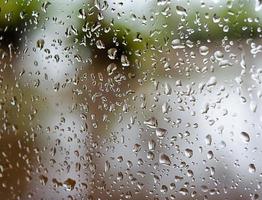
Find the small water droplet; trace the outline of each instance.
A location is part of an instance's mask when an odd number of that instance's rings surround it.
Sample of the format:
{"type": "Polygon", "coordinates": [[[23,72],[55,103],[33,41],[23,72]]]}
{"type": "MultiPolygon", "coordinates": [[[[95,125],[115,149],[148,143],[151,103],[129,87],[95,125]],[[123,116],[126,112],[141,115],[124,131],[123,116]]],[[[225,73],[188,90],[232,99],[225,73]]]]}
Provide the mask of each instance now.
{"type": "Polygon", "coordinates": [[[151,128],[157,128],[158,124],[157,120],[155,119],[157,118],[152,117],[150,118],[149,119],[144,121],[144,124],[151,128]]]}
{"type": "Polygon", "coordinates": [[[211,145],[212,141],[212,136],[208,134],[205,138],[205,141],[207,145],[211,145]]]}
{"type": "Polygon", "coordinates": [[[184,195],[184,196],[188,194],[188,189],[184,188],[181,188],[179,191],[180,194],[184,195]]]}
{"type": "Polygon", "coordinates": [[[208,54],[209,52],[209,48],[206,46],[200,46],[199,49],[199,53],[204,56],[208,54]]]}
{"type": "Polygon", "coordinates": [[[109,161],[106,161],[105,164],[104,171],[107,172],[109,171],[111,166],[110,165],[109,161]]]}
{"type": "Polygon", "coordinates": [[[65,181],[64,181],[63,185],[67,191],[72,191],[74,189],[76,182],[76,181],[70,178],[69,178],[65,181]]]}
{"type": "Polygon", "coordinates": [[[139,144],[135,144],[133,147],[133,152],[137,153],[138,152],[141,150],[141,145],[139,144]]]}
{"type": "Polygon", "coordinates": [[[45,42],[43,39],[39,39],[38,41],[37,39],[37,48],[41,49],[39,50],[43,49],[45,42]]]}
{"type": "Polygon", "coordinates": [[[185,47],[185,45],[181,44],[181,43],[180,39],[174,39],[171,44],[173,49],[184,49],[185,47]]]}
{"type": "Polygon", "coordinates": [[[250,109],[252,112],[256,112],[257,108],[257,106],[256,102],[252,101],[250,103],[250,109]]]}
{"type": "Polygon", "coordinates": [[[250,141],[250,137],[248,133],[246,132],[241,132],[240,134],[242,141],[248,143],[250,141]]]}
{"type": "Polygon", "coordinates": [[[121,60],[122,66],[127,67],[131,64],[130,63],[126,55],[121,55],[121,60]]]}
{"type": "Polygon", "coordinates": [[[40,177],[39,175],[40,182],[42,185],[46,185],[47,181],[48,181],[48,177],[43,175],[41,175],[40,177]]]}
{"type": "Polygon", "coordinates": [[[164,88],[164,94],[166,95],[170,95],[172,91],[172,90],[169,84],[167,83],[165,83],[164,88]]]}
{"type": "Polygon", "coordinates": [[[249,173],[255,173],[256,172],[256,168],[254,164],[249,164],[249,173]]]}
{"type": "Polygon", "coordinates": [[[102,40],[97,40],[96,43],[97,48],[100,49],[105,49],[105,46],[102,40]]]}
{"type": "Polygon", "coordinates": [[[155,148],[156,144],[154,140],[149,140],[148,143],[148,149],[152,151],[156,149],[155,148]]]}
{"type": "Polygon", "coordinates": [[[193,150],[188,148],[186,149],[185,150],[185,156],[189,158],[191,158],[193,155],[193,150]]]}
{"type": "Polygon", "coordinates": [[[214,156],[213,151],[208,151],[207,153],[207,157],[209,160],[213,159],[214,156]]]}
{"type": "Polygon", "coordinates": [[[156,136],[162,139],[163,139],[166,134],[167,134],[167,130],[163,128],[157,128],[156,131],[156,136]]]}
{"type": "Polygon", "coordinates": [[[79,16],[77,16],[81,19],[85,19],[86,18],[86,14],[84,9],[82,7],[79,11],[79,16]]]}
{"type": "Polygon", "coordinates": [[[180,6],[176,6],[176,12],[178,15],[187,16],[187,11],[184,7],[180,6]]]}
{"type": "Polygon", "coordinates": [[[50,5],[52,4],[48,1],[47,1],[43,2],[43,3],[41,7],[41,9],[45,14],[47,11],[47,9],[49,5],[50,5]]]}
{"type": "Polygon", "coordinates": [[[213,86],[217,84],[217,81],[215,76],[211,76],[208,81],[206,85],[207,85],[207,87],[213,86]]]}
{"type": "Polygon", "coordinates": [[[115,48],[111,48],[106,52],[108,53],[108,57],[113,60],[115,59],[117,53],[117,49],[115,48]]]}

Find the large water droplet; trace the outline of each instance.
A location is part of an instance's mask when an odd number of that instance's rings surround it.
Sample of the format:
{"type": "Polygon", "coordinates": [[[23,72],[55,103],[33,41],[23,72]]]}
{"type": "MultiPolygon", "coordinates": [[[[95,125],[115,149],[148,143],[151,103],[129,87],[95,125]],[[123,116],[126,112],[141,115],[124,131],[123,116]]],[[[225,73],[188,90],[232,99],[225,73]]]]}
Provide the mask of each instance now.
{"type": "Polygon", "coordinates": [[[166,156],[168,155],[162,153],[161,155],[160,153],[159,159],[159,163],[164,165],[169,166],[171,165],[171,161],[169,157],[170,156],[166,156]]]}

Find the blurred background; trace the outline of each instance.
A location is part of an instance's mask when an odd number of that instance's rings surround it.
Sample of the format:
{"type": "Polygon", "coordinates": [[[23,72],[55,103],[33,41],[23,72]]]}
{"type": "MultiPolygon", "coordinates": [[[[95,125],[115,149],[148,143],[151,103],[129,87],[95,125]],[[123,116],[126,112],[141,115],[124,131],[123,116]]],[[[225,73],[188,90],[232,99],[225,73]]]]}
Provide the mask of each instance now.
{"type": "Polygon", "coordinates": [[[123,199],[178,199],[211,200],[222,199],[233,200],[261,199],[262,193],[261,129],[262,121],[261,108],[262,82],[261,0],[113,0],[108,1],[92,0],[0,0],[0,7],[0,200],[45,199],[93,200],[108,199],[116,200],[123,199]]]}

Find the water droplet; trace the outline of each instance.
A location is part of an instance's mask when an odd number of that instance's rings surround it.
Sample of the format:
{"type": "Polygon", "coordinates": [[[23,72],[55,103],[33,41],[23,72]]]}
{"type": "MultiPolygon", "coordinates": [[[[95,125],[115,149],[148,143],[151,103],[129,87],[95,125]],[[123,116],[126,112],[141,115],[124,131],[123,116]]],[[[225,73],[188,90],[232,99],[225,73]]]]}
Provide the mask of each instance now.
{"type": "Polygon", "coordinates": [[[157,128],[156,131],[156,136],[160,138],[161,139],[163,139],[166,134],[167,134],[167,130],[163,128],[157,128]]]}
{"type": "Polygon", "coordinates": [[[157,0],[157,4],[158,6],[162,6],[166,4],[167,4],[168,0],[157,0]]]}
{"type": "Polygon", "coordinates": [[[41,49],[39,50],[43,49],[45,42],[43,39],[39,39],[38,41],[37,39],[37,48],[41,49]]]}
{"type": "Polygon", "coordinates": [[[46,185],[48,181],[48,177],[43,175],[41,175],[40,177],[39,175],[40,182],[42,185],[46,185]]]}
{"type": "Polygon", "coordinates": [[[155,149],[156,144],[154,140],[149,140],[148,142],[148,146],[149,150],[154,151],[152,150],[156,150],[155,149]]]}
{"type": "Polygon", "coordinates": [[[121,60],[122,66],[127,67],[131,64],[130,63],[126,55],[121,55],[121,60]]]}
{"type": "Polygon", "coordinates": [[[108,57],[113,60],[116,58],[117,50],[116,48],[111,48],[106,52],[108,53],[108,57]]]}
{"type": "Polygon", "coordinates": [[[165,83],[164,88],[164,94],[166,95],[170,95],[172,91],[172,89],[168,83],[165,83]]]}
{"type": "Polygon", "coordinates": [[[167,156],[167,155],[162,153],[161,155],[160,153],[159,159],[159,163],[164,165],[169,166],[171,165],[171,162],[169,156],[167,156]]]}
{"type": "Polygon", "coordinates": [[[173,49],[184,49],[185,47],[185,45],[181,44],[181,43],[180,39],[174,39],[171,44],[173,49]]]}
{"type": "Polygon", "coordinates": [[[110,165],[109,161],[106,161],[105,164],[105,168],[104,169],[105,173],[109,171],[111,166],[110,165]]]}
{"type": "Polygon", "coordinates": [[[250,141],[250,137],[248,133],[246,132],[241,132],[240,135],[241,138],[243,142],[249,143],[248,142],[250,141]]]}
{"type": "Polygon", "coordinates": [[[191,158],[193,155],[193,150],[188,148],[186,149],[185,150],[185,156],[189,158],[191,158]]]}
{"type": "Polygon", "coordinates": [[[184,7],[180,6],[176,6],[176,11],[178,15],[187,16],[187,11],[184,7]]]}
{"type": "Polygon", "coordinates": [[[208,134],[205,138],[205,141],[207,145],[211,145],[212,141],[212,136],[208,134]]]}
{"type": "Polygon", "coordinates": [[[85,19],[86,18],[86,14],[84,9],[82,7],[79,11],[79,16],[77,16],[81,19],[85,19]]]}
{"type": "Polygon", "coordinates": [[[133,147],[133,152],[137,153],[138,152],[141,150],[141,145],[139,144],[135,144],[133,147]]]}
{"type": "Polygon", "coordinates": [[[163,114],[167,114],[170,108],[169,104],[166,102],[162,105],[162,112],[163,114]]]}
{"type": "Polygon", "coordinates": [[[69,178],[65,181],[64,181],[63,185],[67,191],[72,191],[74,189],[76,182],[76,181],[70,178],[69,178]]]}
{"type": "Polygon", "coordinates": [[[207,153],[207,157],[209,160],[213,159],[214,156],[213,151],[208,151],[207,153]]]}
{"type": "Polygon", "coordinates": [[[160,191],[160,192],[165,193],[168,191],[168,187],[166,185],[162,185],[160,191]]]}
{"type": "Polygon", "coordinates": [[[224,55],[221,51],[217,51],[214,53],[214,57],[217,58],[215,59],[219,61],[223,59],[224,55]]]}
{"type": "Polygon", "coordinates": [[[208,54],[209,52],[209,48],[206,46],[200,46],[199,49],[199,53],[204,56],[208,54]]]}
{"type": "Polygon", "coordinates": [[[105,46],[102,40],[97,40],[96,43],[97,48],[100,49],[105,49],[105,46]]]}
{"type": "Polygon", "coordinates": [[[151,128],[157,128],[158,124],[158,123],[155,117],[152,117],[148,119],[149,120],[144,121],[144,124],[151,128]]]}
{"type": "Polygon", "coordinates": [[[250,109],[252,112],[256,112],[257,108],[257,106],[256,102],[252,101],[250,103],[250,109]]]}
{"type": "Polygon", "coordinates": [[[52,4],[48,1],[47,1],[43,2],[43,3],[41,7],[42,10],[45,14],[47,11],[47,9],[49,5],[50,5],[52,4]]]}
{"type": "Polygon", "coordinates": [[[255,7],[255,11],[260,11],[262,7],[262,0],[256,0],[255,7]]]}
{"type": "Polygon", "coordinates": [[[217,84],[217,81],[215,76],[211,76],[208,81],[206,85],[207,85],[207,87],[213,86],[217,84]]]}
{"type": "Polygon", "coordinates": [[[255,173],[256,172],[256,168],[254,164],[249,164],[249,173],[255,173]]]}
{"type": "Polygon", "coordinates": [[[112,63],[108,65],[107,68],[108,75],[111,76],[114,72],[115,70],[116,72],[117,66],[115,63],[112,63]]]}
{"type": "Polygon", "coordinates": [[[184,188],[181,188],[179,191],[180,194],[184,195],[184,196],[188,194],[188,189],[184,188]]]}

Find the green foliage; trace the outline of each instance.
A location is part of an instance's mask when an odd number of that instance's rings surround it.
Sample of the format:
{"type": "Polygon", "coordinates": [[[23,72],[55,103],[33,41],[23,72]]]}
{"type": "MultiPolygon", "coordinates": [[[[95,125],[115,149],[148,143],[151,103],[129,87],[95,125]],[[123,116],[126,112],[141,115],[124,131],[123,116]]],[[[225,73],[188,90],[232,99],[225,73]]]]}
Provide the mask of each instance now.
{"type": "Polygon", "coordinates": [[[33,11],[38,8],[40,4],[40,0],[1,0],[0,3],[0,27],[3,28],[6,26],[12,26],[14,27],[20,24],[22,19],[26,19],[30,17],[31,16],[33,11]]]}

